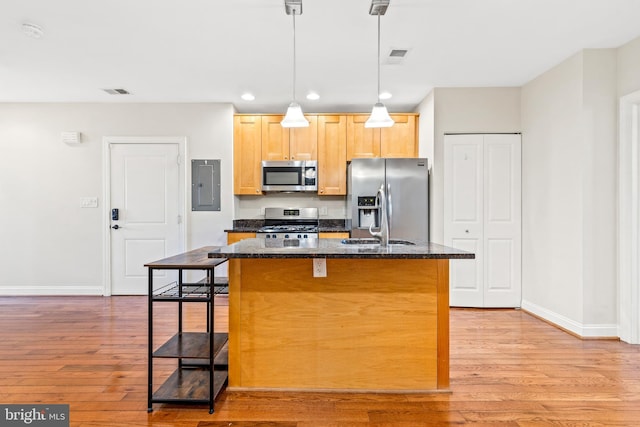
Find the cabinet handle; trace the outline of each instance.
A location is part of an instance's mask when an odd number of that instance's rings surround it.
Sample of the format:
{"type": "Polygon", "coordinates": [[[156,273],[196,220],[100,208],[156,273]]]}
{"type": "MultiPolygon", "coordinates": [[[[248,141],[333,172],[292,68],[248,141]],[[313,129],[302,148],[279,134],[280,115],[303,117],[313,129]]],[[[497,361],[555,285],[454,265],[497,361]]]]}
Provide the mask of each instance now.
{"type": "Polygon", "coordinates": [[[255,190],[257,194],[258,193],[261,191],[258,189],[255,190]]]}
{"type": "Polygon", "coordinates": [[[466,228],[465,233],[469,233],[469,230],[467,229],[466,228]]]}

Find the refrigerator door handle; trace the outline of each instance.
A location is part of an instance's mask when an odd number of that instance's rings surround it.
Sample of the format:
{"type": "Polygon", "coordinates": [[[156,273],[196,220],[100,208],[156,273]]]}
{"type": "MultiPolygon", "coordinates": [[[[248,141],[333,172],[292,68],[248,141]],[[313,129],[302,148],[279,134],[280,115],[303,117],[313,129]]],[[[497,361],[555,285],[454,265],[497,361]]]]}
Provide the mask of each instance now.
{"type": "Polygon", "coordinates": [[[389,231],[390,232],[392,221],[393,208],[392,203],[391,187],[390,183],[387,183],[387,216],[389,231]]]}

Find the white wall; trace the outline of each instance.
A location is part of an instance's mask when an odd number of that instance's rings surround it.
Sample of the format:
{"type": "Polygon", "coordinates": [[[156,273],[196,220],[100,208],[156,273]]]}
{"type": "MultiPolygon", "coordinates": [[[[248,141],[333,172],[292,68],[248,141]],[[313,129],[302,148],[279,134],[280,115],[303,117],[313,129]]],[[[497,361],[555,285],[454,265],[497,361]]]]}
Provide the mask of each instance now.
{"type": "Polygon", "coordinates": [[[442,168],[444,157],[444,133],[510,133],[520,132],[520,88],[508,88],[437,88],[433,90],[434,104],[434,125],[433,166],[431,178],[431,193],[430,232],[431,240],[437,243],[443,243],[444,239],[443,219],[444,215],[444,176],[442,168]]]}
{"type": "Polygon", "coordinates": [[[635,91],[640,90],[640,37],[639,37],[618,48],[617,66],[618,92],[619,97],[626,95],[635,91]]]}
{"type": "Polygon", "coordinates": [[[102,233],[108,222],[103,218],[102,141],[103,136],[187,136],[188,154],[186,165],[190,182],[190,158],[221,159],[222,183],[221,212],[190,212],[190,188],[185,189],[189,195],[187,249],[227,242],[223,229],[231,227],[233,218],[232,169],[233,107],[228,104],[0,104],[0,225],[0,294],[101,294],[104,287],[103,245],[102,233]],[[82,131],[83,143],[74,147],[60,142],[61,131],[82,131]],[[99,196],[99,209],[80,208],[80,197],[99,196]]]}
{"type": "Polygon", "coordinates": [[[617,157],[618,100],[616,93],[616,68],[617,54],[615,49],[590,49],[583,52],[584,69],[583,102],[583,145],[584,149],[583,176],[583,232],[584,238],[583,261],[584,295],[583,317],[585,325],[591,328],[600,325],[613,325],[617,323],[617,157]]]}
{"type": "Polygon", "coordinates": [[[615,210],[616,202],[616,128],[615,87],[616,83],[615,50],[586,50],[576,54],[522,87],[523,177],[523,271],[523,307],[583,336],[615,335],[616,306],[615,238],[616,228],[615,210]]]}
{"type": "Polygon", "coordinates": [[[435,106],[434,91],[431,91],[417,107],[415,112],[419,114],[419,138],[418,157],[425,157],[429,159],[430,167],[432,167],[435,149],[435,106]]]}

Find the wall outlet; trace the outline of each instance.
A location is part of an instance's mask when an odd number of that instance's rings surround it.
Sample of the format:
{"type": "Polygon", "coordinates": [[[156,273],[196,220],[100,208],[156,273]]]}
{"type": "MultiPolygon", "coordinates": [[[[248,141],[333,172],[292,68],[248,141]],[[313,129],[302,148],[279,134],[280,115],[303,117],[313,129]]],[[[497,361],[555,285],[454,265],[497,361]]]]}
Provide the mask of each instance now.
{"type": "Polygon", "coordinates": [[[313,277],[327,277],[326,260],[327,259],[321,258],[323,259],[314,258],[313,261],[313,277]]]}
{"type": "Polygon", "coordinates": [[[328,214],[328,208],[325,206],[323,206],[319,208],[319,214],[323,216],[327,216],[328,214]]]}

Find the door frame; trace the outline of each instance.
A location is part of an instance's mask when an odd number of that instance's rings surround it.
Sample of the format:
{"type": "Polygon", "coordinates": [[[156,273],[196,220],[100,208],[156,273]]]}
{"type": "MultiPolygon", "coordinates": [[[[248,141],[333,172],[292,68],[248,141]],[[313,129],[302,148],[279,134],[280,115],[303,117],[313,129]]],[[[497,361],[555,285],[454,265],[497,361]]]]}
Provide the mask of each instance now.
{"type": "Polygon", "coordinates": [[[640,90],[620,98],[619,116],[618,181],[618,291],[618,335],[621,340],[633,344],[640,344],[640,265],[640,200],[640,90]]]}
{"type": "Polygon", "coordinates": [[[112,289],[111,276],[111,246],[112,246],[110,229],[111,223],[110,217],[111,203],[111,187],[110,183],[111,177],[111,169],[110,144],[177,144],[180,161],[178,173],[179,174],[178,195],[179,205],[178,210],[182,218],[180,230],[180,241],[183,248],[186,248],[186,239],[188,227],[186,206],[188,204],[186,191],[187,175],[186,165],[187,151],[187,140],[186,136],[177,137],[163,136],[154,137],[152,136],[138,137],[116,136],[105,136],[103,139],[103,193],[102,198],[103,202],[103,222],[107,226],[103,228],[104,256],[104,277],[103,296],[111,296],[112,289]]]}

